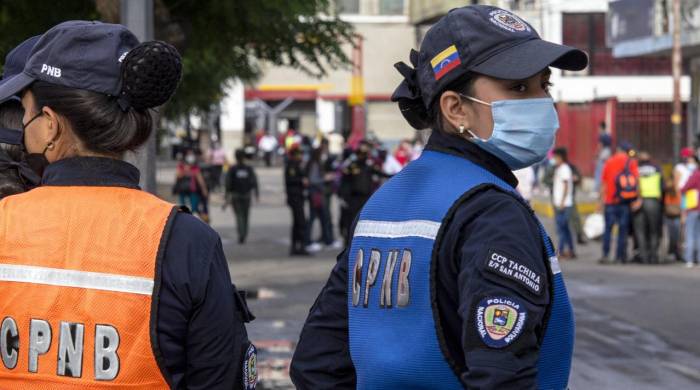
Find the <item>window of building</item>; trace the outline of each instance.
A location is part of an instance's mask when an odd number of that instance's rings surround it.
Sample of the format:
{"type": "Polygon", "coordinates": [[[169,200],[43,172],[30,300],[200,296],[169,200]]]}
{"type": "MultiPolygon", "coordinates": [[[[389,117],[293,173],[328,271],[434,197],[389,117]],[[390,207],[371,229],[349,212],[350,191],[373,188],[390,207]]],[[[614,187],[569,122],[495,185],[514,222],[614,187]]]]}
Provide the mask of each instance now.
{"type": "Polygon", "coordinates": [[[404,15],[404,0],[379,0],[379,15],[404,15]]]}
{"type": "Polygon", "coordinates": [[[670,55],[650,57],[613,58],[612,49],[606,46],[606,20],[605,13],[564,13],[562,18],[563,44],[576,47],[587,52],[589,56],[589,65],[587,70],[578,73],[592,75],[669,75],[671,71],[671,64],[670,55]]]}
{"type": "Polygon", "coordinates": [[[533,10],[537,9],[538,3],[537,5],[537,0],[510,0],[505,4],[507,4],[507,8],[513,11],[533,10]]]}
{"type": "Polygon", "coordinates": [[[349,14],[360,14],[360,0],[337,0],[336,4],[337,4],[338,13],[349,14]]]}

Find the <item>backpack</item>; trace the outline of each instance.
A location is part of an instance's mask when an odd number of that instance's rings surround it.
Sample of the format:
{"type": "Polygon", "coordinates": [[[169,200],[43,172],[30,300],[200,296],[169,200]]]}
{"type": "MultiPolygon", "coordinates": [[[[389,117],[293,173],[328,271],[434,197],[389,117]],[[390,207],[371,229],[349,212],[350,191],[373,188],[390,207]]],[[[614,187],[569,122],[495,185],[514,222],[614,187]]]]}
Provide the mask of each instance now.
{"type": "Polygon", "coordinates": [[[628,157],[622,172],[617,175],[615,179],[615,198],[622,203],[631,203],[637,199],[639,194],[639,186],[638,179],[632,173],[629,168],[631,158],[628,157]]]}

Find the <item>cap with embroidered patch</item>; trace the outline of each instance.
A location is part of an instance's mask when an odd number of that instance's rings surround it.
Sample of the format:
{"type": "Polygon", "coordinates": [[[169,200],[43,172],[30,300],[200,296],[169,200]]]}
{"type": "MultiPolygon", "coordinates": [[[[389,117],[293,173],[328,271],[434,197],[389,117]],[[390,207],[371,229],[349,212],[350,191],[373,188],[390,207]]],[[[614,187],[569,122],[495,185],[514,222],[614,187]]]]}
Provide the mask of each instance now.
{"type": "Polygon", "coordinates": [[[140,44],[138,40],[125,26],[94,21],[68,21],[56,25],[41,36],[33,47],[22,71],[6,79],[0,86],[0,103],[26,88],[35,81],[39,80],[68,87],[83,89],[115,96],[119,95],[121,88],[121,73],[120,66],[128,51],[140,44]]]}
{"type": "Polygon", "coordinates": [[[399,101],[405,99],[421,101],[426,109],[445,87],[466,73],[471,72],[507,80],[519,80],[529,78],[550,66],[562,69],[575,71],[584,69],[588,63],[587,55],[579,49],[542,40],[532,26],[513,13],[496,7],[484,5],[472,5],[452,10],[429,29],[424,38],[419,51],[412,50],[410,57],[413,68],[401,62],[394,65],[405,78],[392,95],[392,101],[399,101]]]}

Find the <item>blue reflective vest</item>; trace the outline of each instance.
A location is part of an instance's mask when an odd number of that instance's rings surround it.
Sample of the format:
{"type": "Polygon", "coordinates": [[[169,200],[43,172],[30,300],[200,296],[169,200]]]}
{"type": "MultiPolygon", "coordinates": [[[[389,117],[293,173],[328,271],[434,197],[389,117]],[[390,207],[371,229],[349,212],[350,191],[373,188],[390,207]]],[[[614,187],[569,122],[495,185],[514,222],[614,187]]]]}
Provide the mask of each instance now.
{"type": "MultiPolygon", "coordinates": [[[[435,274],[436,248],[451,212],[471,190],[482,185],[495,185],[520,198],[512,187],[488,171],[464,158],[434,151],[425,151],[420,158],[412,163],[375,193],[362,210],[353,237],[348,258],[348,300],[350,353],[356,371],[357,389],[463,389],[463,385],[445,357],[434,319],[437,314],[435,295],[435,274]]],[[[574,327],[573,313],[551,242],[540,223],[540,232],[550,264],[552,286],[549,317],[538,361],[538,388],[559,390],[567,387],[573,349],[574,327]]]]}

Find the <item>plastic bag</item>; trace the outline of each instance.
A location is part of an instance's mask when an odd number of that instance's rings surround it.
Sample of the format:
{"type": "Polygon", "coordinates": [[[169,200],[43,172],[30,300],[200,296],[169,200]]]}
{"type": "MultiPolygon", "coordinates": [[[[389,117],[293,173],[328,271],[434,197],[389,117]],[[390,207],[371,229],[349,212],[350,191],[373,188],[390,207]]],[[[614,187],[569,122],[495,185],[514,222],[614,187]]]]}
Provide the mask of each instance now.
{"type": "Polygon", "coordinates": [[[583,228],[584,233],[588,239],[593,240],[598,238],[602,236],[604,232],[605,226],[604,216],[600,213],[595,213],[588,216],[585,221],[583,228]]]}

